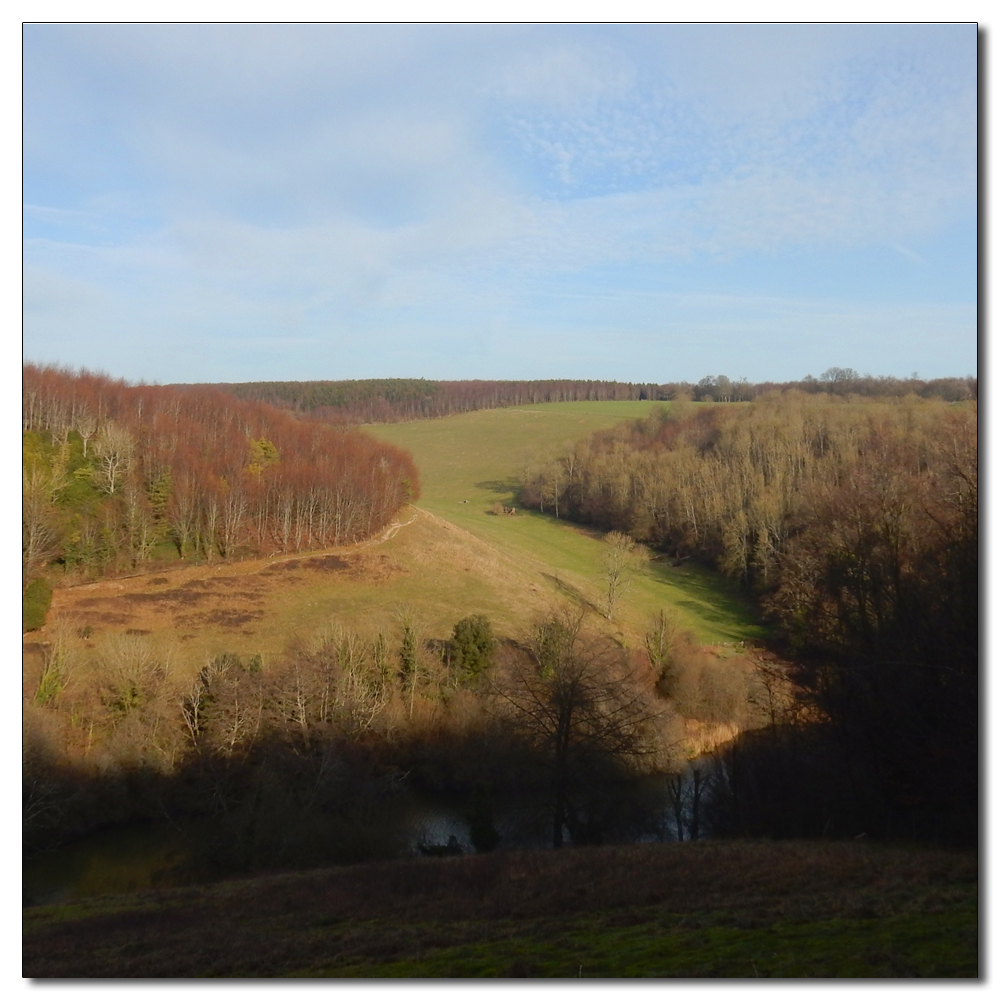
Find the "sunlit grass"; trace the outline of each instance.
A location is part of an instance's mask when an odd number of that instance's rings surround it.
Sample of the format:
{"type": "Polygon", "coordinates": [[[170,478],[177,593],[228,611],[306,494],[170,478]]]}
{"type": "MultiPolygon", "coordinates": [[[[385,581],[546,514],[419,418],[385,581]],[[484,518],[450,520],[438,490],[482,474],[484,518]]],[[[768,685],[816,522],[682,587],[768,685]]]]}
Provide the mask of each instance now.
{"type": "MultiPolygon", "coordinates": [[[[603,604],[601,533],[534,511],[519,510],[516,517],[495,516],[487,512],[495,502],[514,506],[521,472],[533,463],[550,457],[597,430],[642,417],[667,404],[642,401],[543,404],[470,413],[428,421],[372,426],[368,430],[385,440],[411,450],[421,472],[423,489],[418,505],[463,528],[513,556],[541,564],[548,579],[568,600],[601,610],[603,604]]],[[[705,642],[734,642],[762,635],[750,603],[720,576],[690,564],[677,568],[657,560],[636,579],[615,617],[624,634],[641,634],[650,616],[663,606],[674,609],[680,624],[705,642]]]]}
{"type": "MultiPolygon", "coordinates": [[[[143,634],[185,675],[199,670],[207,658],[228,650],[244,656],[262,655],[266,663],[282,655],[292,639],[310,641],[330,626],[394,633],[396,608],[408,608],[425,638],[447,638],[456,621],[469,614],[486,614],[500,635],[520,636],[540,617],[568,604],[600,617],[604,603],[601,533],[538,513],[520,510],[515,517],[489,514],[492,503],[513,504],[520,472],[528,463],[553,454],[599,428],[647,415],[659,404],[647,402],[549,404],[478,412],[433,420],[368,428],[377,435],[412,450],[424,480],[419,512],[405,507],[396,518],[403,526],[389,539],[334,551],[352,563],[348,571],[314,572],[305,565],[308,553],[245,563],[165,567],[127,580],[101,582],[56,591],[49,626],[31,636],[32,642],[49,642],[49,634],[62,620],[72,633],[89,630],[91,646],[125,630],[143,634]],[[200,603],[183,606],[156,599],[158,594],[193,587],[205,597],[200,603]],[[226,624],[226,615],[249,617],[240,624],[226,624]],[[303,565],[288,569],[289,558],[303,565]]],[[[689,563],[677,568],[660,559],[645,566],[616,609],[614,622],[602,624],[628,647],[639,647],[652,615],[662,608],[672,609],[678,624],[706,643],[736,642],[762,634],[752,608],[741,594],[717,574],[689,563]]]]}

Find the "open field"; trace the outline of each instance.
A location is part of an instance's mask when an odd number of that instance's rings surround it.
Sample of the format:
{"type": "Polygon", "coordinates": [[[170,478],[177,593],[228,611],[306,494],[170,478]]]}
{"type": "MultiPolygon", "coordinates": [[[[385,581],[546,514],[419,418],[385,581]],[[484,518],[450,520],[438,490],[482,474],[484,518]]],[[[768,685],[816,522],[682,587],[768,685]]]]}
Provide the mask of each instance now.
{"type": "Polygon", "coordinates": [[[400,514],[399,527],[382,540],[325,552],[208,566],[192,566],[56,590],[48,626],[25,637],[30,645],[51,639],[60,627],[87,634],[86,645],[92,648],[120,633],[146,637],[179,668],[200,666],[206,656],[232,650],[243,655],[261,654],[265,661],[280,655],[295,637],[311,640],[325,627],[336,625],[393,632],[395,607],[403,605],[413,609],[421,633],[428,637],[447,638],[455,621],[467,614],[488,613],[502,633],[518,634],[559,600],[560,589],[546,577],[544,564],[524,565],[504,551],[427,512],[406,507],[400,514]]]}
{"type": "Polygon", "coordinates": [[[974,854],[839,843],[702,842],[586,848],[555,852],[516,852],[380,863],[123,896],[105,896],[69,906],[26,908],[23,971],[26,977],[738,977],[974,977],[978,975],[977,863],[974,854]]]}
{"type": "MultiPolygon", "coordinates": [[[[367,427],[376,436],[410,450],[422,474],[422,495],[419,506],[463,528],[516,557],[541,562],[560,579],[560,588],[568,599],[600,605],[602,593],[600,533],[533,511],[519,510],[516,517],[493,516],[487,512],[495,502],[513,506],[521,471],[527,466],[554,455],[594,431],[648,416],[654,409],[668,404],[644,401],[555,403],[475,412],[436,420],[367,427]]],[[[674,608],[681,625],[692,630],[705,643],[731,642],[761,636],[748,602],[722,578],[695,566],[673,567],[665,560],[656,560],[647,567],[624,600],[618,624],[625,635],[642,631],[650,615],[663,606],[674,608]]]]}
{"type": "MultiPolygon", "coordinates": [[[[330,625],[392,631],[394,607],[409,606],[426,638],[447,638],[456,620],[469,614],[487,614],[500,634],[519,635],[538,617],[566,603],[596,612],[602,601],[599,534],[535,512],[519,511],[516,517],[497,517],[487,512],[497,499],[510,505],[522,465],[597,429],[648,413],[654,404],[637,402],[552,404],[472,413],[436,420],[369,428],[374,434],[412,450],[423,477],[424,493],[416,508],[405,508],[382,536],[361,545],[246,562],[175,566],[131,577],[57,589],[46,628],[25,637],[28,645],[49,641],[59,627],[84,635],[91,646],[119,632],[147,636],[178,670],[195,671],[207,657],[226,651],[274,658],[296,637],[310,640],[330,625]]],[[[649,564],[622,603],[613,628],[627,645],[638,645],[650,615],[662,606],[674,608],[679,623],[707,643],[731,643],[760,634],[747,603],[720,578],[694,566],[674,567],[659,560],[649,564]]]]}

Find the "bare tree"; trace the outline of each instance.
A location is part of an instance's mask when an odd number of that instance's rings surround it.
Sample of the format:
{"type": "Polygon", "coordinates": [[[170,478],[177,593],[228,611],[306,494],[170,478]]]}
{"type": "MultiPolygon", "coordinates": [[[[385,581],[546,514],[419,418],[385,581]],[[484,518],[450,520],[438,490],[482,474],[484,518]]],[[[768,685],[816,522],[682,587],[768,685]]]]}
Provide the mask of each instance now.
{"type": "Polygon", "coordinates": [[[99,485],[109,494],[115,494],[130,467],[135,444],[132,436],[127,429],[109,420],[104,426],[95,442],[95,450],[98,460],[95,472],[99,485]]]}
{"type": "Polygon", "coordinates": [[[53,478],[51,472],[37,465],[22,472],[22,569],[25,582],[58,551],[60,536],[57,520],[57,510],[52,502],[53,478]]]}
{"type": "Polygon", "coordinates": [[[614,530],[604,536],[605,549],[603,555],[606,616],[611,621],[615,607],[630,587],[639,568],[646,559],[646,550],[637,544],[629,535],[614,530]]]}
{"type": "Polygon", "coordinates": [[[651,621],[650,626],[644,637],[645,648],[662,694],[669,695],[673,684],[674,676],[674,649],[678,633],[678,629],[674,616],[661,608],[651,621]]]}
{"type": "Polygon", "coordinates": [[[83,410],[76,417],[75,424],[75,428],[80,435],[83,443],[83,457],[87,458],[88,445],[89,441],[94,435],[98,428],[98,423],[95,417],[89,411],[83,410]]]}
{"type": "Polygon", "coordinates": [[[551,777],[552,844],[557,848],[563,845],[566,832],[580,828],[577,793],[590,791],[587,780],[602,764],[633,765],[653,758],[659,748],[654,723],[658,715],[649,696],[630,671],[621,650],[604,637],[583,634],[580,619],[551,618],[539,624],[522,655],[510,655],[493,682],[494,702],[515,730],[544,760],[551,777]]]}

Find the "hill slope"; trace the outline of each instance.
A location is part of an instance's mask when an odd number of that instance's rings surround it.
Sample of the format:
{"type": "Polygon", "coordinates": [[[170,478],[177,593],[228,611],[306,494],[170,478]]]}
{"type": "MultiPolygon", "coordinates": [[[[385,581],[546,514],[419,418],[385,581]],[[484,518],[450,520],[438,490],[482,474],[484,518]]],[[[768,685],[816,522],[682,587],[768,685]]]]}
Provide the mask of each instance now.
{"type": "MultiPolygon", "coordinates": [[[[567,442],[646,411],[655,404],[610,402],[554,404],[471,413],[437,420],[369,428],[374,435],[412,451],[425,483],[419,508],[405,508],[382,534],[372,541],[308,554],[212,565],[176,566],[135,576],[55,590],[49,626],[26,637],[29,643],[49,642],[62,623],[89,636],[89,643],[123,632],[147,636],[160,649],[170,649],[176,668],[191,671],[224,650],[269,658],[279,655],[293,636],[309,638],[330,624],[390,628],[398,604],[413,609],[426,637],[446,638],[459,617],[480,613],[490,617],[500,634],[518,635],[538,616],[565,602],[595,610],[602,600],[601,542],[598,534],[536,512],[519,511],[516,517],[493,516],[488,510],[496,500],[512,505],[519,467],[567,442]]],[[[693,566],[674,567],[659,561],[649,564],[625,598],[615,624],[626,644],[639,645],[650,615],[661,606],[674,607],[680,623],[704,642],[735,642],[759,634],[749,606],[718,577],[693,566]]]]}
{"type": "Polygon", "coordinates": [[[33,977],[677,977],[973,977],[978,975],[976,865],[974,854],[896,849],[849,843],[690,842],[681,844],[591,848],[554,852],[520,852],[373,864],[95,900],[69,907],[41,907],[25,910],[24,976],[33,977]]]}
{"type": "MultiPolygon", "coordinates": [[[[519,510],[514,518],[488,514],[495,503],[514,507],[522,471],[596,431],[629,420],[645,417],[661,403],[637,401],[553,403],[477,412],[413,423],[366,427],[373,436],[410,451],[421,473],[422,495],[418,505],[520,559],[546,563],[550,577],[559,577],[563,598],[571,602],[601,606],[603,590],[601,534],[536,511],[519,510]]],[[[646,627],[650,616],[661,607],[673,608],[680,624],[706,643],[736,642],[761,636],[760,629],[750,604],[718,575],[692,565],[676,567],[657,559],[647,566],[626,596],[617,623],[626,639],[635,641],[646,627]]]]}

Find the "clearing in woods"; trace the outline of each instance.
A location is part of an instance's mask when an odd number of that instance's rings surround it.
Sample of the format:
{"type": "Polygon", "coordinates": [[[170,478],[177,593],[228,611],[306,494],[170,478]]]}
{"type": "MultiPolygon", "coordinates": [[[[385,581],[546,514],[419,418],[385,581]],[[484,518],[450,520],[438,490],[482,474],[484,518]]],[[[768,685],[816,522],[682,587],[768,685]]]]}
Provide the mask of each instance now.
{"type": "MultiPolygon", "coordinates": [[[[120,633],[148,636],[158,649],[171,650],[171,662],[197,669],[206,656],[226,651],[275,657],[297,636],[309,640],[329,625],[394,630],[393,609],[406,605],[425,637],[446,638],[457,620],[469,614],[487,614],[500,634],[518,634],[539,616],[568,603],[597,610],[602,603],[601,534],[546,515],[519,509],[514,517],[488,513],[495,502],[514,507],[518,477],[525,466],[544,459],[595,430],[647,415],[658,404],[645,402],[551,403],[476,412],[432,420],[367,428],[373,435],[411,450],[422,475],[423,494],[416,507],[404,508],[384,536],[357,546],[234,563],[172,566],[134,577],[57,589],[47,627],[25,637],[29,644],[49,641],[59,626],[86,635],[90,644],[120,633]]],[[[661,607],[673,608],[680,623],[705,643],[730,643],[761,635],[750,606],[723,579],[696,566],[673,567],[660,559],[647,565],[616,611],[615,629],[629,646],[638,644],[651,614],[661,607]]]]}
{"type": "MultiPolygon", "coordinates": [[[[491,515],[488,510],[495,504],[517,507],[516,495],[522,470],[558,454],[594,431],[648,416],[655,408],[670,404],[642,401],[552,403],[473,412],[434,420],[367,427],[377,437],[410,450],[422,475],[422,495],[418,506],[468,531],[541,575],[564,598],[597,606],[602,604],[601,533],[537,512],[518,508],[515,517],[491,515]]],[[[720,576],[695,566],[673,567],[665,559],[651,561],[624,599],[616,623],[625,635],[645,629],[649,616],[663,606],[673,608],[682,626],[691,629],[703,643],[721,643],[761,637],[762,632],[749,603],[720,576]]]]}

